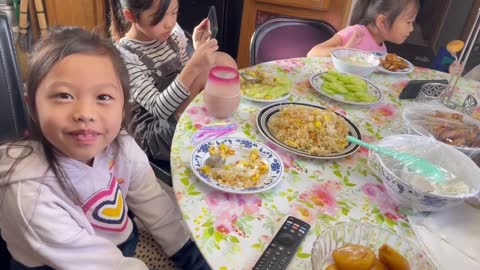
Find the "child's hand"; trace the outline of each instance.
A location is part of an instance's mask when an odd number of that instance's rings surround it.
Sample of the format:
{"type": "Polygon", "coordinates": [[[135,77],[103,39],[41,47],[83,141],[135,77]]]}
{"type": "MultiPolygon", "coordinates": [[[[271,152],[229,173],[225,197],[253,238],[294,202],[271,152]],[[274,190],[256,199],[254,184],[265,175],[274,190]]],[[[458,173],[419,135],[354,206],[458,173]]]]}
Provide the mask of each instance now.
{"type": "Polygon", "coordinates": [[[199,45],[204,43],[210,38],[211,34],[210,29],[210,25],[209,21],[206,17],[201,23],[194,28],[193,35],[193,45],[194,49],[198,49],[199,45]]]}
{"type": "Polygon", "coordinates": [[[454,61],[449,67],[449,73],[452,75],[456,75],[460,76],[463,71],[464,66],[457,61],[454,61]]]}
{"type": "Polygon", "coordinates": [[[218,43],[216,39],[210,39],[198,45],[198,48],[194,52],[190,60],[187,65],[191,65],[193,67],[200,69],[206,69],[208,70],[215,65],[215,53],[219,48],[218,43]]]}
{"type": "Polygon", "coordinates": [[[363,33],[359,30],[355,30],[351,37],[347,42],[344,47],[349,48],[357,48],[361,41],[363,37],[363,33]]]}

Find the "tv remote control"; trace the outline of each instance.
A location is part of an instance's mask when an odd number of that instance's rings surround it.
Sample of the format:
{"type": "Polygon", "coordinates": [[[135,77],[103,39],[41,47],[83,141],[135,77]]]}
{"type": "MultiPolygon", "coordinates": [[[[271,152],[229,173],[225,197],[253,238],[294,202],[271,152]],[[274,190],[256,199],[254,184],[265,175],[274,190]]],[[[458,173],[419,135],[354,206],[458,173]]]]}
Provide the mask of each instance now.
{"type": "Polygon", "coordinates": [[[291,260],[295,254],[300,244],[309,230],[310,229],[310,225],[294,217],[289,216],[284,223],[253,268],[253,270],[267,270],[269,269],[282,270],[286,269],[291,260]]]}

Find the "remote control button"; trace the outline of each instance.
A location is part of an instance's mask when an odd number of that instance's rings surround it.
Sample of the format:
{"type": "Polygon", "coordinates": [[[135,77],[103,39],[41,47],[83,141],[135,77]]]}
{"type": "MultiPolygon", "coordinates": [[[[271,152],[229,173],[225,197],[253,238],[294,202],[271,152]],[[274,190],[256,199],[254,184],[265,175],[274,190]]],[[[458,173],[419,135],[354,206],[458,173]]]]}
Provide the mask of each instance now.
{"type": "MultiPolygon", "coordinates": [[[[282,244],[286,246],[290,246],[295,243],[295,238],[290,234],[285,233],[281,233],[278,238],[278,241],[282,244]]],[[[291,232],[294,233],[296,232],[291,232]]]]}

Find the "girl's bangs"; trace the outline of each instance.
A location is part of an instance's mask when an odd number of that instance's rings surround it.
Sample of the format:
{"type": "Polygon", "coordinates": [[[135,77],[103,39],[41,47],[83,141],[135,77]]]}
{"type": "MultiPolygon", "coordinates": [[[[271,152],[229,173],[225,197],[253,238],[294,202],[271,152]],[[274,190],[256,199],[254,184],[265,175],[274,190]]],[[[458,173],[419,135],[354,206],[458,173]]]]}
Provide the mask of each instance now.
{"type": "Polygon", "coordinates": [[[161,22],[161,21],[164,17],[171,1],[172,0],[160,0],[156,12],[151,16],[151,20],[150,25],[153,26],[161,22]]]}

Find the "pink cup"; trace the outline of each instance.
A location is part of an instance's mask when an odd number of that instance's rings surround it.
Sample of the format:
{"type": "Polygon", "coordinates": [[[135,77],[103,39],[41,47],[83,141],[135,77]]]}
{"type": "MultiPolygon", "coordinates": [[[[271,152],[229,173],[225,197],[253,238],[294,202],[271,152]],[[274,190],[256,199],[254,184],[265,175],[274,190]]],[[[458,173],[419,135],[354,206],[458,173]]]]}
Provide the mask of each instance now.
{"type": "Polygon", "coordinates": [[[236,110],[240,102],[240,83],[238,71],[234,68],[222,66],[216,66],[211,69],[209,73],[205,88],[203,92],[203,98],[209,113],[209,114],[218,119],[222,119],[230,117],[236,110]]]}

